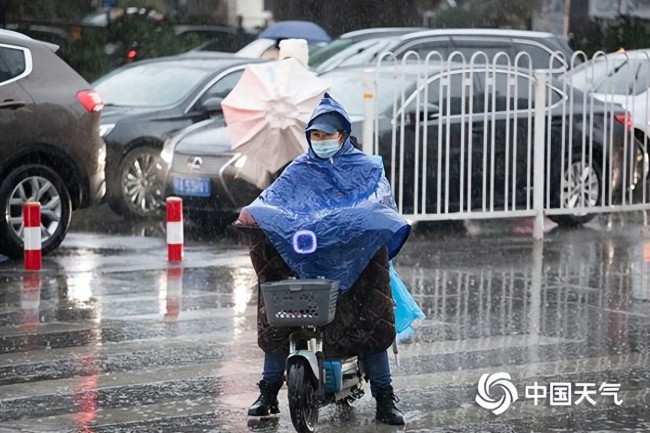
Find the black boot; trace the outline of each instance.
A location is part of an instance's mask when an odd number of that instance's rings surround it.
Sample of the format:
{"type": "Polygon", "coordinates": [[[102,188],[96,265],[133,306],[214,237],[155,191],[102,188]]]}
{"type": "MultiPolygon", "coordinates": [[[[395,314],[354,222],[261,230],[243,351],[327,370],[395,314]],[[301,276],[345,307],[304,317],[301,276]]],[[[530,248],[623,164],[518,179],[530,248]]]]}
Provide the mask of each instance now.
{"type": "Polygon", "coordinates": [[[266,416],[279,413],[279,403],[277,397],[279,391],[283,384],[282,382],[272,383],[262,379],[258,384],[260,391],[260,395],[256,401],[251,406],[248,411],[248,416],[266,416]]]}
{"type": "Polygon", "coordinates": [[[404,425],[405,423],[403,414],[397,406],[396,403],[400,401],[394,393],[391,385],[388,385],[377,391],[375,396],[377,404],[376,409],[376,420],[383,423],[391,425],[404,425]]]}

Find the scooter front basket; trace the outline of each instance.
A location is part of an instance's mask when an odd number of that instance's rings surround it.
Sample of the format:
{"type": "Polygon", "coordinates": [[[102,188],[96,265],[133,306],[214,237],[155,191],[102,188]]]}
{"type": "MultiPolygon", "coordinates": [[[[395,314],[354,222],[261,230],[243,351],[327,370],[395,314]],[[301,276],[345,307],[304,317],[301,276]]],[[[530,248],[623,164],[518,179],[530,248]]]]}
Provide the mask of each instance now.
{"type": "Polygon", "coordinates": [[[335,315],[338,292],[338,280],[318,279],[292,279],[260,284],[269,324],[276,327],[303,326],[322,326],[331,322],[335,315]]]}

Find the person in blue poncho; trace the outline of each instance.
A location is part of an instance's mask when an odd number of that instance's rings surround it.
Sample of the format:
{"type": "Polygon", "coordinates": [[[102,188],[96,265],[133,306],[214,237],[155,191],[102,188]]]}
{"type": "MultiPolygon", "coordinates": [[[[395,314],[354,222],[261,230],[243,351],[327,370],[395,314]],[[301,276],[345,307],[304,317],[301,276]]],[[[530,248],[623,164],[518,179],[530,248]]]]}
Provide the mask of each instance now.
{"type": "MultiPolygon", "coordinates": [[[[397,254],[410,233],[410,226],[396,211],[391,190],[381,165],[354,147],[351,141],[351,124],[345,109],[326,93],[306,127],[309,150],[290,164],[278,178],[250,205],[243,209],[236,225],[258,225],[265,235],[251,244],[251,258],[260,283],[285,279],[291,274],[299,278],[315,278],[320,276],[339,281],[339,295],[335,318],[324,330],[324,341],[327,351],[359,355],[376,401],[376,420],[393,425],[404,425],[404,415],[395,404],[398,400],[393,391],[387,349],[395,338],[395,316],[389,276],[389,260],[397,254]]],[[[265,353],[263,377],[259,384],[261,394],[248,411],[249,416],[262,416],[279,413],[277,394],[282,385],[288,351],[288,335],[296,329],[271,327],[268,323],[262,297],[258,291],[258,343],[265,353]]]]}

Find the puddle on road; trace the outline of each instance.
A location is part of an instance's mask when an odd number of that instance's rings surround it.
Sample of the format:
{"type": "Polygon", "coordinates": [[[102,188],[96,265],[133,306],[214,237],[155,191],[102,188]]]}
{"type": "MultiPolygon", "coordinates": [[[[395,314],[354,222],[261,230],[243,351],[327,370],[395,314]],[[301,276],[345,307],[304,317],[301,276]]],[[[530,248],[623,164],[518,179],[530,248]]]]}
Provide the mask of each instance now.
{"type": "MultiPolygon", "coordinates": [[[[401,346],[401,367],[393,370],[401,406],[409,422],[404,432],[623,432],[650,431],[650,236],[637,226],[608,233],[590,228],[548,232],[544,244],[534,244],[527,235],[415,234],[396,261],[397,270],[428,317],[417,324],[415,334],[401,346]],[[530,410],[521,397],[515,404],[511,415],[497,418],[473,403],[480,374],[508,371],[520,388],[534,380],[621,381],[625,404],[622,408],[600,407],[593,411],[570,408],[530,410]]],[[[15,265],[0,265],[0,316],[2,356],[14,356],[26,361],[22,364],[0,366],[1,377],[34,392],[20,401],[12,400],[0,419],[0,431],[15,417],[24,417],[29,422],[42,422],[34,408],[47,407],[52,416],[65,416],[91,431],[97,425],[105,425],[100,431],[128,431],[124,421],[140,422],[137,432],[178,431],[281,432],[292,431],[284,391],[283,414],[275,420],[248,420],[244,409],[255,399],[262,358],[255,344],[256,279],[244,248],[230,244],[223,255],[238,252],[215,265],[220,245],[195,243],[181,269],[166,265],[161,240],[131,237],[99,238],[97,251],[87,247],[93,239],[72,234],[71,243],[45,262],[38,290],[15,265]],[[71,383],[54,394],[38,389],[39,380],[71,383]],[[135,247],[121,246],[127,238],[135,247]]],[[[374,401],[366,395],[349,418],[337,416],[330,407],[323,410],[317,432],[402,431],[374,424],[374,401]]]]}

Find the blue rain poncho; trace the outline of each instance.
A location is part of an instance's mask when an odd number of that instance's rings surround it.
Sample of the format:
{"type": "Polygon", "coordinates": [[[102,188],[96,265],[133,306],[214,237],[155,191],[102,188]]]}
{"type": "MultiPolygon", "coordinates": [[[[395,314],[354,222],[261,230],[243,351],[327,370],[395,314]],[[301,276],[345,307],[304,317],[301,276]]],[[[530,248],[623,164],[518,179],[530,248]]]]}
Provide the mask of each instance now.
{"type": "MultiPolygon", "coordinates": [[[[321,159],[312,151],[309,133],[306,138],[310,144],[308,151],[293,161],[276,181],[265,190],[247,209],[264,232],[292,271],[300,278],[310,278],[323,277],[339,281],[339,289],[343,292],[350,288],[378,250],[385,245],[391,258],[396,256],[410,233],[410,225],[396,211],[389,183],[383,173],[383,166],[353,147],[348,137],[337,154],[328,159],[321,159]]],[[[347,113],[337,102],[326,94],[313,114],[307,128],[311,125],[315,117],[327,113],[338,113],[343,119],[344,128],[349,135],[351,127],[347,113]]]]}

